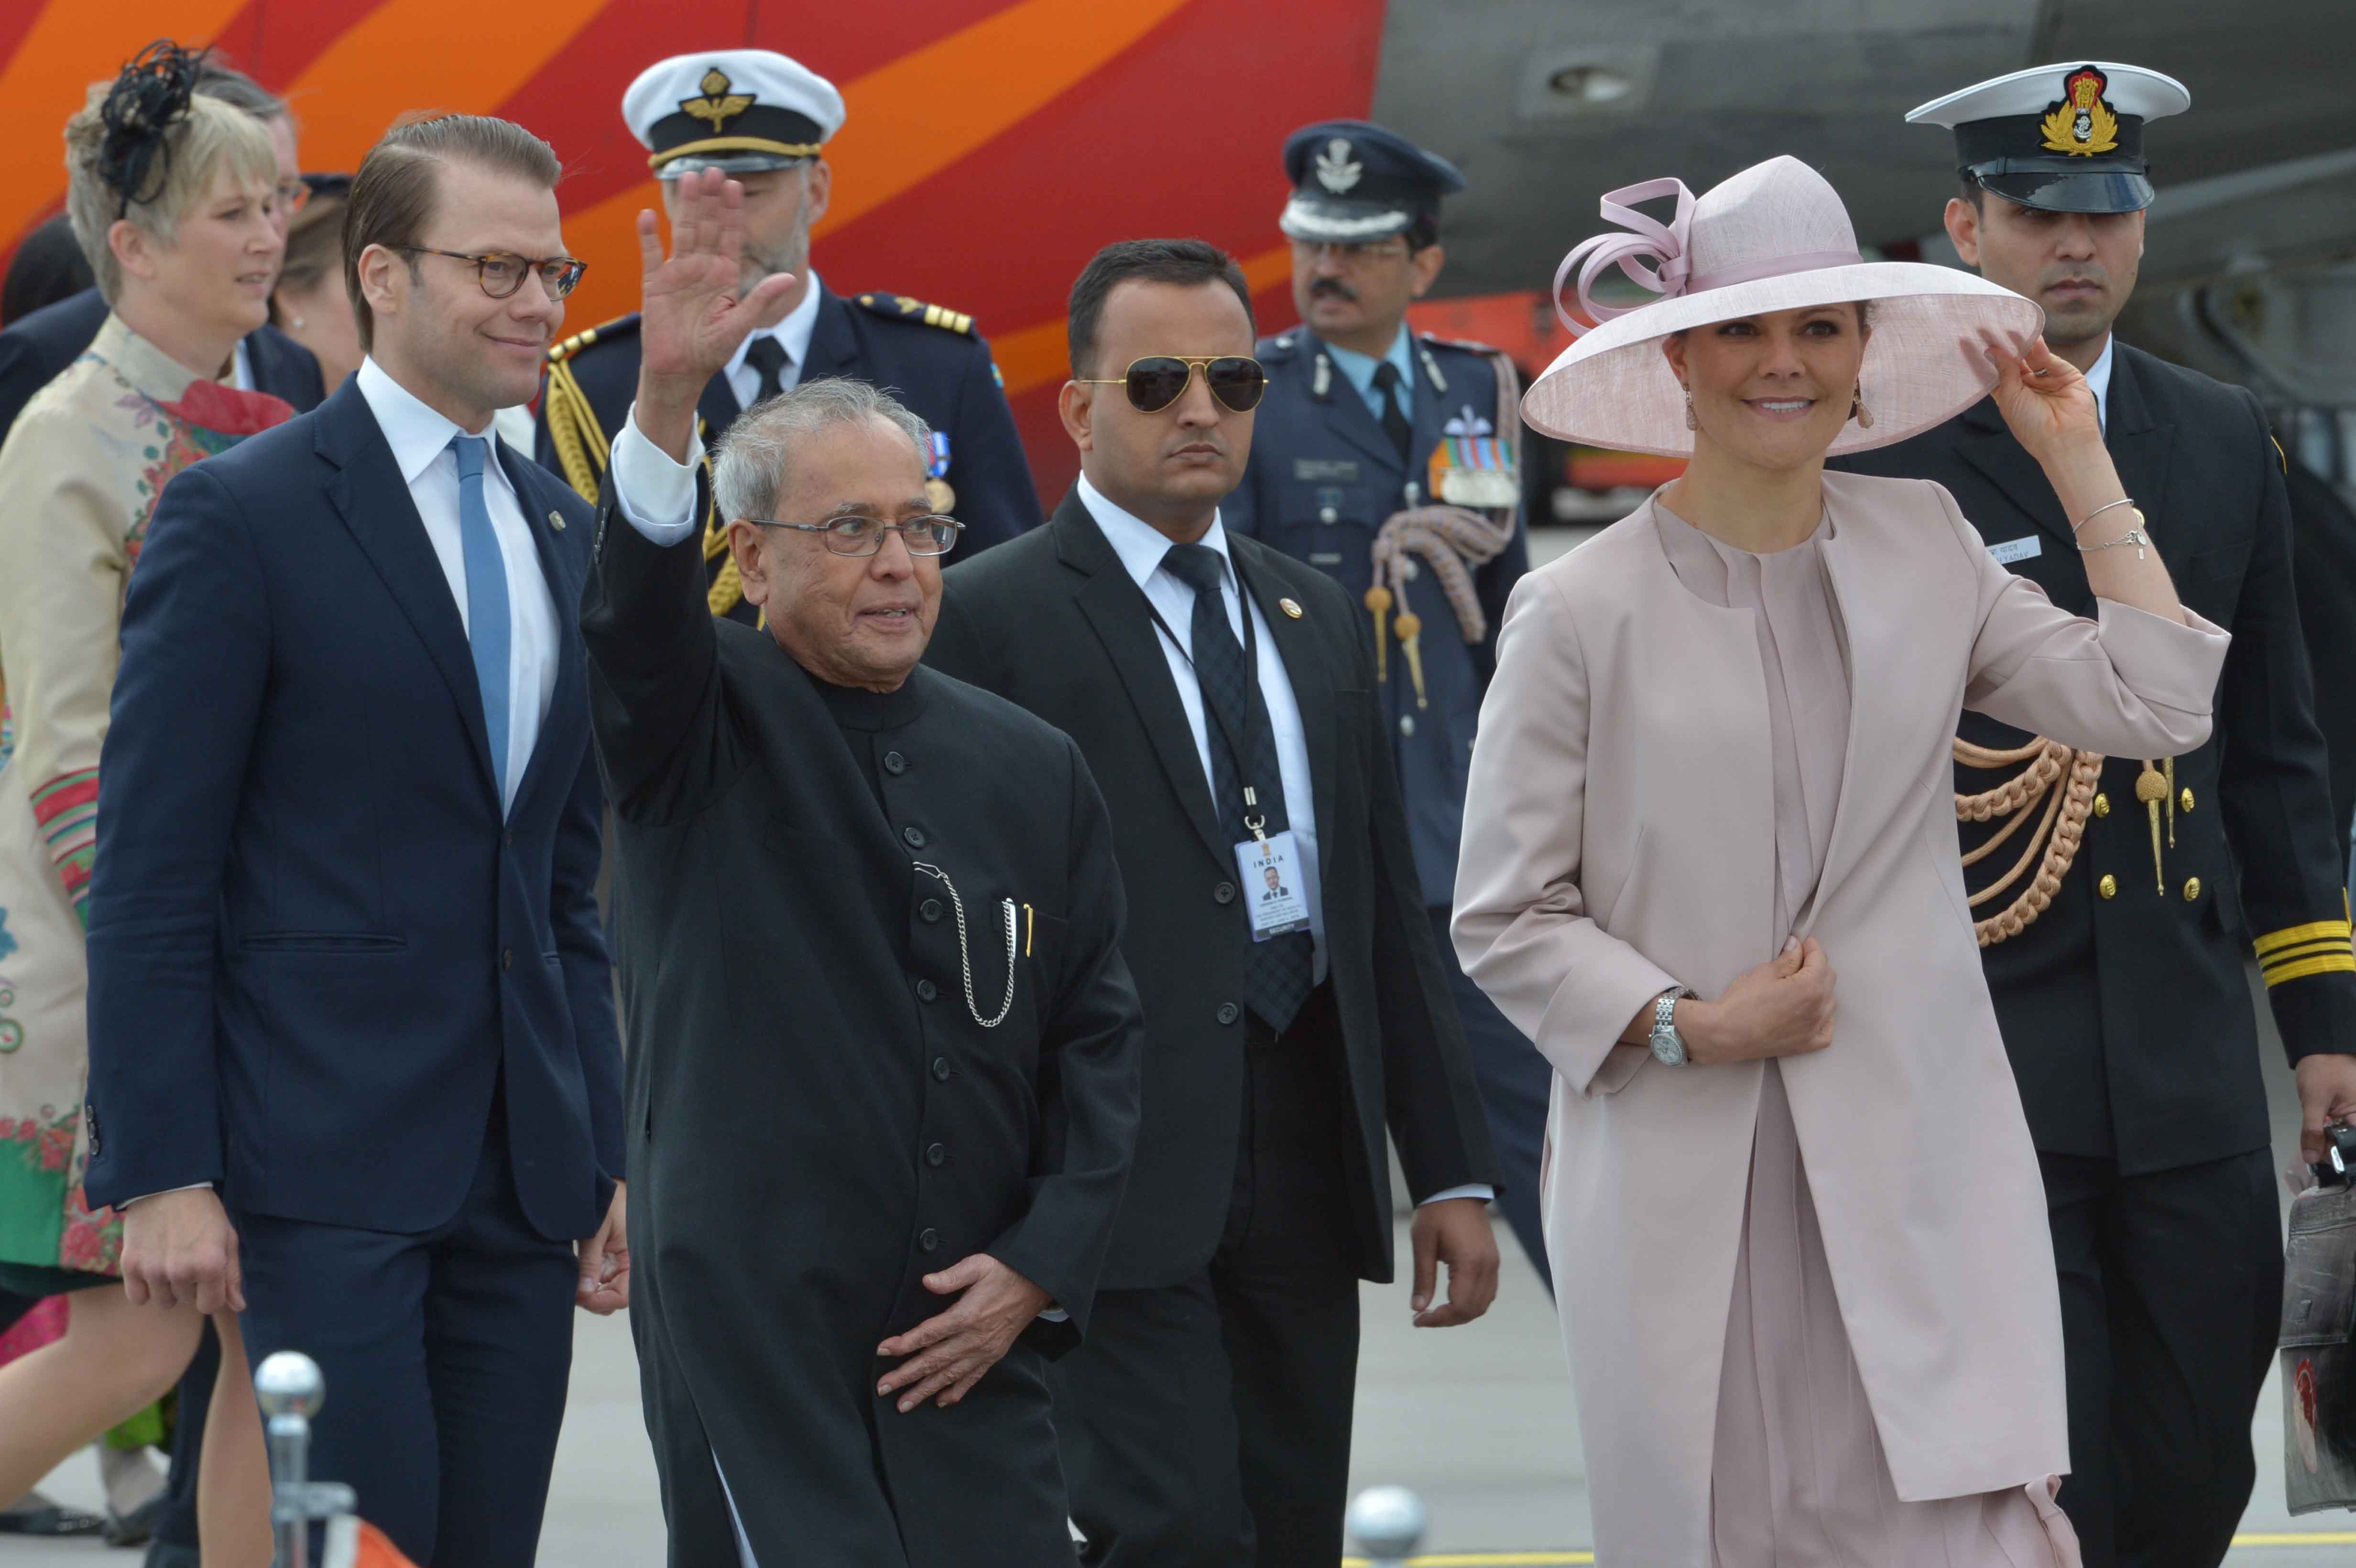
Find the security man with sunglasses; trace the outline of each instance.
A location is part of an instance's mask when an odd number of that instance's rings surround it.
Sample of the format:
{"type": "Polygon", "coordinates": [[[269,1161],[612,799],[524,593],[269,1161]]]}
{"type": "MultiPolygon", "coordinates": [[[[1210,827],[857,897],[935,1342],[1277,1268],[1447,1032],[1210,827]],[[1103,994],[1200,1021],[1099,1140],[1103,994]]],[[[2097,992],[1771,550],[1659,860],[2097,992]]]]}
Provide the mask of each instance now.
{"type": "Polygon", "coordinates": [[[1310,124],[1287,138],[1282,159],[1294,190],[1278,222],[1292,243],[1292,289],[1302,325],[1258,341],[1256,352],[1269,376],[1248,475],[1225,508],[1231,527],[1329,573],[1360,606],[1376,649],[1376,674],[1424,899],[1467,1036],[1505,1181],[1499,1204],[1542,1279],[1548,1271],[1536,1200],[1550,1074],[1545,1061],[1458,968],[1447,933],[1474,723],[1494,665],[1494,635],[1508,594],[1529,566],[1516,470],[1519,380],[1504,353],[1411,331],[1404,313],[1432,286],[1445,261],[1437,226],[1441,197],[1465,187],[1451,163],[1373,123],[1339,119],[1310,124]]]}
{"type": "MultiPolygon", "coordinates": [[[[744,410],[805,381],[841,376],[887,388],[934,432],[927,495],[935,509],[964,524],[955,555],[961,560],[1040,523],[1039,499],[996,366],[970,315],[893,292],[833,293],[809,265],[811,229],[827,212],[832,173],[822,150],[847,118],[842,98],[832,83],[791,59],[766,49],[727,49],[680,55],[649,67],[626,90],[621,110],[661,184],[667,210],[676,207],[680,178],[702,168],[719,168],[744,187],[744,296],[769,275],[791,275],[785,319],[751,334],[706,388],[699,408],[701,438],[710,446],[744,410]]],[[[551,347],[534,454],[594,500],[637,382],[641,355],[640,316],[635,312],[568,338],[551,347]]],[[[712,613],[755,624],[720,519],[707,517],[704,542],[712,613]]]]}

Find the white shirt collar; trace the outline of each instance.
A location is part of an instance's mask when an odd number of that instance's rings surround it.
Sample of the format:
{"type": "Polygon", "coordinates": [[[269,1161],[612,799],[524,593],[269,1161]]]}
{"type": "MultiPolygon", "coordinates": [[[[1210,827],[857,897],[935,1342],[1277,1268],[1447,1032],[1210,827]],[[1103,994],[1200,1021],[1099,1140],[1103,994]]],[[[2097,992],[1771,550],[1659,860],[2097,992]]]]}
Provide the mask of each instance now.
{"type": "Polygon", "coordinates": [[[766,336],[776,340],[798,372],[806,365],[822,291],[818,273],[811,270],[807,275],[807,287],[800,302],[774,328],[758,329],[747,335],[724,368],[723,374],[732,379],[745,362],[747,349],[755,339],[766,336]]]}
{"type": "Polygon", "coordinates": [[[2084,374],[2084,379],[2097,404],[2099,423],[2107,432],[2107,395],[2112,378],[2115,347],[2115,334],[2106,335],[2104,346],[2096,361],[2084,374]]]}
{"type": "MultiPolygon", "coordinates": [[[[404,482],[413,485],[419,476],[461,432],[461,427],[401,385],[370,356],[365,358],[356,377],[359,389],[384,434],[404,482]]],[[[464,432],[489,438],[495,430],[488,422],[481,432],[464,432]]]]}
{"type": "Polygon", "coordinates": [[[232,356],[230,383],[237,389],[246,391],[258,390],[246,339],[241,338],[236,345],[232,356]]]}
{"type": "MultiPolygon", "coordinates": [[[[1152,526],[1105,497],[1083,473],[1076,485],[1081,500],[1135,581],[1142,589],[1162,564],[1173,541],[1152,526]]],[[[1222,522],[1215,511],[1213,523],[1199,543],[1210,547],[1227,560],[1230,581],[1234,572],[1222,522]]]]}

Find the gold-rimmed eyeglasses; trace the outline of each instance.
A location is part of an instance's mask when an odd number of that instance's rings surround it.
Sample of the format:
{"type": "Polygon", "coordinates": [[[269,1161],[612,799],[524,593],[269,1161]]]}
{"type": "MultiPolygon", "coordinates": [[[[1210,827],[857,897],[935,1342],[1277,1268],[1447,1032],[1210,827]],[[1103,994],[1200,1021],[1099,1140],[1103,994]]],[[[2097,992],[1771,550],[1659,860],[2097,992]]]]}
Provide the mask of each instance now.
{"type": "Polygon", "coordinates": [[[822,523],[800,523],[772,519],[740,519],[766,528],[779,528],[820,534],[827,549],[841,556],[867,557],[878,553],[888,535],[898,532],[911,557],[933,557],[947,554],[954,546],[965,525],[947,517],[936,515],[922,516],[890,524],[875,517],[845,515],[822,523]]]}
{"type": "Polygon", "coordinates": [[[585,272],[587,262],[573,258],[528,258],[508,252],[465,253],[405,243],[388,248],[408,253],[435,255],[474,263],[477,271],[478,282],[484,293],[493,299],[509,299],[519,290],[527,274],[537,272],[550,299],[562,300],[573,290],[585,272]]]}

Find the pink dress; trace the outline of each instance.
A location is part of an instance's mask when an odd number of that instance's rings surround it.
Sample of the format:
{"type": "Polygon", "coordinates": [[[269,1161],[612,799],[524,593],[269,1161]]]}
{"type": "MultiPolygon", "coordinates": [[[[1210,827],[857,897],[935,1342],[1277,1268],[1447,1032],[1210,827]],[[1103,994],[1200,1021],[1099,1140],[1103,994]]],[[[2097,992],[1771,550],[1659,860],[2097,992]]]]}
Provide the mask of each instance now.
{"type": "MultiPolygon", "coordinates": [[[[2051,1499],[2057,1481],[2040,1477],[2014,1490],[1912,1502],[1898,1498],[1841,1316],[1780,1067],[1766,1062],[1722,1362],[1712,1457],[1710,1536],[1717,1568],[2077,1568],[2081,1559],[2074,1532],[2051,1499]]],[[[1785,932],[1801,926],[1825,866],[1848,738],[1850,706],[1847,647],[1819,546],[1830,530],[1829,518],[1804,543],[1764,556],[1722,545],[1655,502],[1664,548],[1682,585],[1710,604],[1752,612],[1763,671],[1773,760],[1776,923],[1785,932]]]]}

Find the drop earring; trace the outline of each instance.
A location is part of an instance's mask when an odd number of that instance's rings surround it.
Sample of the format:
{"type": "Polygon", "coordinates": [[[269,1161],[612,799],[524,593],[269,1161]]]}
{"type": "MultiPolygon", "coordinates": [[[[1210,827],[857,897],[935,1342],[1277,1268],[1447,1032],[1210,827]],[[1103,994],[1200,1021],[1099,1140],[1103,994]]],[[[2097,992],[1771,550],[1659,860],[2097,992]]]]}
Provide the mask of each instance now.
{"type": "Polygon", "coordinates": [[[1870,409],[1862,403],[1861,382],[1853,391],[1851,419],[1860,429],[1870,430],[1874,423],[1874,418],[1870,409]]]}
{"type": "Polygon", "coordinates": [[[1684,427],[1689,432],[1697,432],[1697,427],[1693,397],[1688,386],[1684,390],[1684,427]]]}

